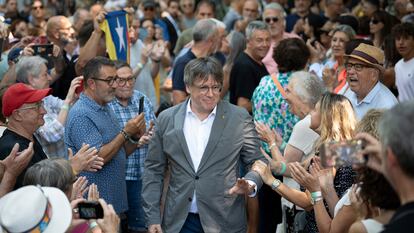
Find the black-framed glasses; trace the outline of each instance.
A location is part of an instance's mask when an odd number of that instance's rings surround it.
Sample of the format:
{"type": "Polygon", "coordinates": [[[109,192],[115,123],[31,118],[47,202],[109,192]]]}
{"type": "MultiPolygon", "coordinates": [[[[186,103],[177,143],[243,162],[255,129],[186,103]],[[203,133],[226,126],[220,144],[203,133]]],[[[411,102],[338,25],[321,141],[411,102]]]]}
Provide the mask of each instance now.
{"type": "Polygon", "coordinates": [[[133,82],[134,84],[136,78],[131,76],[131,77],[126,78],[122,78],[118,77],[118,82],[117,80],[118,86],[122,87],[126,85],[128,83],[129,85],[133,85],[133,82]]]}
{"type": "Polygon", "coordinates": [[[278,17],[268,17],[264,18],[264,21],[267,23],[271,23],[272,22],[276,23],[280,20],[279,19],[278,17]]]}
{"type": "Polygon", "coordinates": [[[45,7],[43,6],[34,6],[33,5],[32,10],[42,9],[45,7]]]}
{"type": "Polygon", "coordinates": [[[119,77],[115,76],[115,77],[108,76],[110,77],[107,77],[107,79],[104,79],[92,77],[91,79],[105,82],[110,86],[112,86],[116,81],[117,85],[119,82],[119,77]]]}
{"type": "Polygon", "coordinates": [[[346,63],[345,66],[346,70],[348,71],[352,69],[353,68],[357,71],[362,71],[364,67],[365,68],[369,68],[371,67],[363,64],[357,63],[346,63]]]}
{"type": "Polygon", "coordinates": [[[380,21],[377,19],[372,19],[371,18],[370,23],[375,24],[377,24],[381,22],[382,21],[380,21]]]}
{"type": "Polygon", "coordinates": [[[194,85],[192,86],[197,87],[195,88],[199,89],[200,93],[205,94],[207,94],[209,92],[210,88],[214,94],[217,94],[221,92],[222,86],[220,85],[214,85],[210,87],[205,85],[200,86],[194,85]]]}

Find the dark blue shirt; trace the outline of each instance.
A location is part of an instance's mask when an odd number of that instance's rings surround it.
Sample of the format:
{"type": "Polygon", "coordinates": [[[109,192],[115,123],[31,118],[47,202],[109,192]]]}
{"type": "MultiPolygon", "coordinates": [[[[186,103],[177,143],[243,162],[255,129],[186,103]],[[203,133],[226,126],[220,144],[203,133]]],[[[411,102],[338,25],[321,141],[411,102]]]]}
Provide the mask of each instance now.
{"type": "MultiPolygon", "coordinates": [[[[74,154],[82,147],[82,143],[88,144],[92,147],[95,147],[99,151],[102,146],[111,142],[119,133],[121,128],[114,114],[108,105],[101,106],[82,92],[79,99],[71,109],[68,116],[65,132],[65,142],[67,147],[71,148],[74,154]]],[[[86,176],[89,184],[94,183],[97,185],[101,197],[114,206],[115,210],[118,214],[124,212],[128,209],[125,175],[126,155],[123,146],[112,159],[104,165],[102,169],[97,172],[82,172],[80,176],[86,176]]]]}

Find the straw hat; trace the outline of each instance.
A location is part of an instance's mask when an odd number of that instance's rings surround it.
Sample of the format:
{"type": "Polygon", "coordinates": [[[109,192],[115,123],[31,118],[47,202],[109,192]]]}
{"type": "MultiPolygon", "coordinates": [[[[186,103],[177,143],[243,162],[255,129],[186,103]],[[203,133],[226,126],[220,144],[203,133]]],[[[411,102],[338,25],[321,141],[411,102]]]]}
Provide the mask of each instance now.
{"type": "Polygon", "coordinates": [[[343,55],[348,58],[353,58],[363,62],[373,67],[377,68],[381,71],[385,70],[383,66],[384,60],[384,52],[380,49],[376,47],[367,44],[361,43],[359,46],[354,49],[350,55],[343,55]]]}

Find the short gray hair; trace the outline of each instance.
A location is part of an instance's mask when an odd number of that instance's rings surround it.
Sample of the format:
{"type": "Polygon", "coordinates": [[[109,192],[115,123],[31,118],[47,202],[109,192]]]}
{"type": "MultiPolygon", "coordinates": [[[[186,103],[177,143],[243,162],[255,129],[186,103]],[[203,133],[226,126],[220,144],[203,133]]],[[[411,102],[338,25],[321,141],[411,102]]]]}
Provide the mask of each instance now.
{"type": "Polygon", "coordinates": [[[216,22],[210,19],[200,19],[195,25],[193,29],[193,38],[194,42],[198,42],[207,40],[209,38],[215,34],[217,30],[217,26],[216,22]]]}
{"type": "Polygon", "coordinates": [[[284,8],[278,3],[274,2],[268,4],[264,7],[264,11],[270,9],[268,10],[272,9],[270,10],[276,10],[281,12],[284,18],[286,18],[286,12],[284,8]]]}
{"type": "Polygon", "coordinates": [[[47,60],[39,56],[23,56],[16,65],[16,79],[17,81],[22,83],[29,84],[29,75],[33,77],[37,78],[40,76],[41,68],[43,64],[47,66],[47,60]]]}
{"type": "Polygon", "coordinates": [[[330,35],[334,35],[337,31],[342,32],[346,34],[350,40],[354,39],[355,35],[356,37],[356,33],[355,31],[351,26],[343,24],[339,24],[341,25],[337,25],[332,31],[332,34],[330,35]]]}
{"type": "Polygon", "coordinates": [[[218,60],[213,57],[206,57],[202,58],[197,58],[192,60],[185,66],[184,73],[184,81],[187,86],[192,86],[196,80],[207,80],[211,76],[215,81],[221,85],[223,85],[223,71],[222,66],[218,60]]]}
{"type": "Polygon", "coordinates": [[[289,83],[293,83],[293,92],[300,97],[303,102],[313,109],[320,98],[327,90],[323,82],[314,74],[309,72],[303,71],[299,71],[292,73],[289,83]]]}
{"type": "Polygon", "coordinates": [[[249,41],[252,37],[253,33],[257,30],[262,30],[269,31],[269,28],[267,24],[261,21],[260,21],[254,20],[256,21],[251,21],[247,26],[245,32],[247,41],[248,39],[249,41]]]}
{"type": "Polygon", "coordinates": [[[215,25],[219,28],[223,28],[226,29],[226,27],[225,23],[224,23],[221,21],[215,18],[208,18],[211,20],[217,24],[215,25]]]}
{"type": "Polygon", "coordinates": [[[406,101],[395,106],[384,113],[379,123],[379,133],[384,149],[389,147],[395,155],[402,170],[407,176],[414,178],[414,124],[411,122],[414,118],[414,101],[406,101]]]}

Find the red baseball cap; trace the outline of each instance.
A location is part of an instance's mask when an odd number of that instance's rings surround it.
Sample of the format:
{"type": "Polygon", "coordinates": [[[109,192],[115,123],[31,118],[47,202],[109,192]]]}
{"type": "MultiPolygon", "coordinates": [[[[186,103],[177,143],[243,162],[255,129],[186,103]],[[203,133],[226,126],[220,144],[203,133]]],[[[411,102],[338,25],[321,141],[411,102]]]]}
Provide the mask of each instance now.
{"type": "Polygon", "coordinates": [[[50,88],[37,90],[25,84],[21,83],[17,83],[10,86],[5,92],[2,99],[2,112],[5,117],[7,117],[11,115],[13,111],[19,108],[24,104],[29,103],[35,103],[42,100],[45,97],[51,94],[52,89],[50,88]]]}

